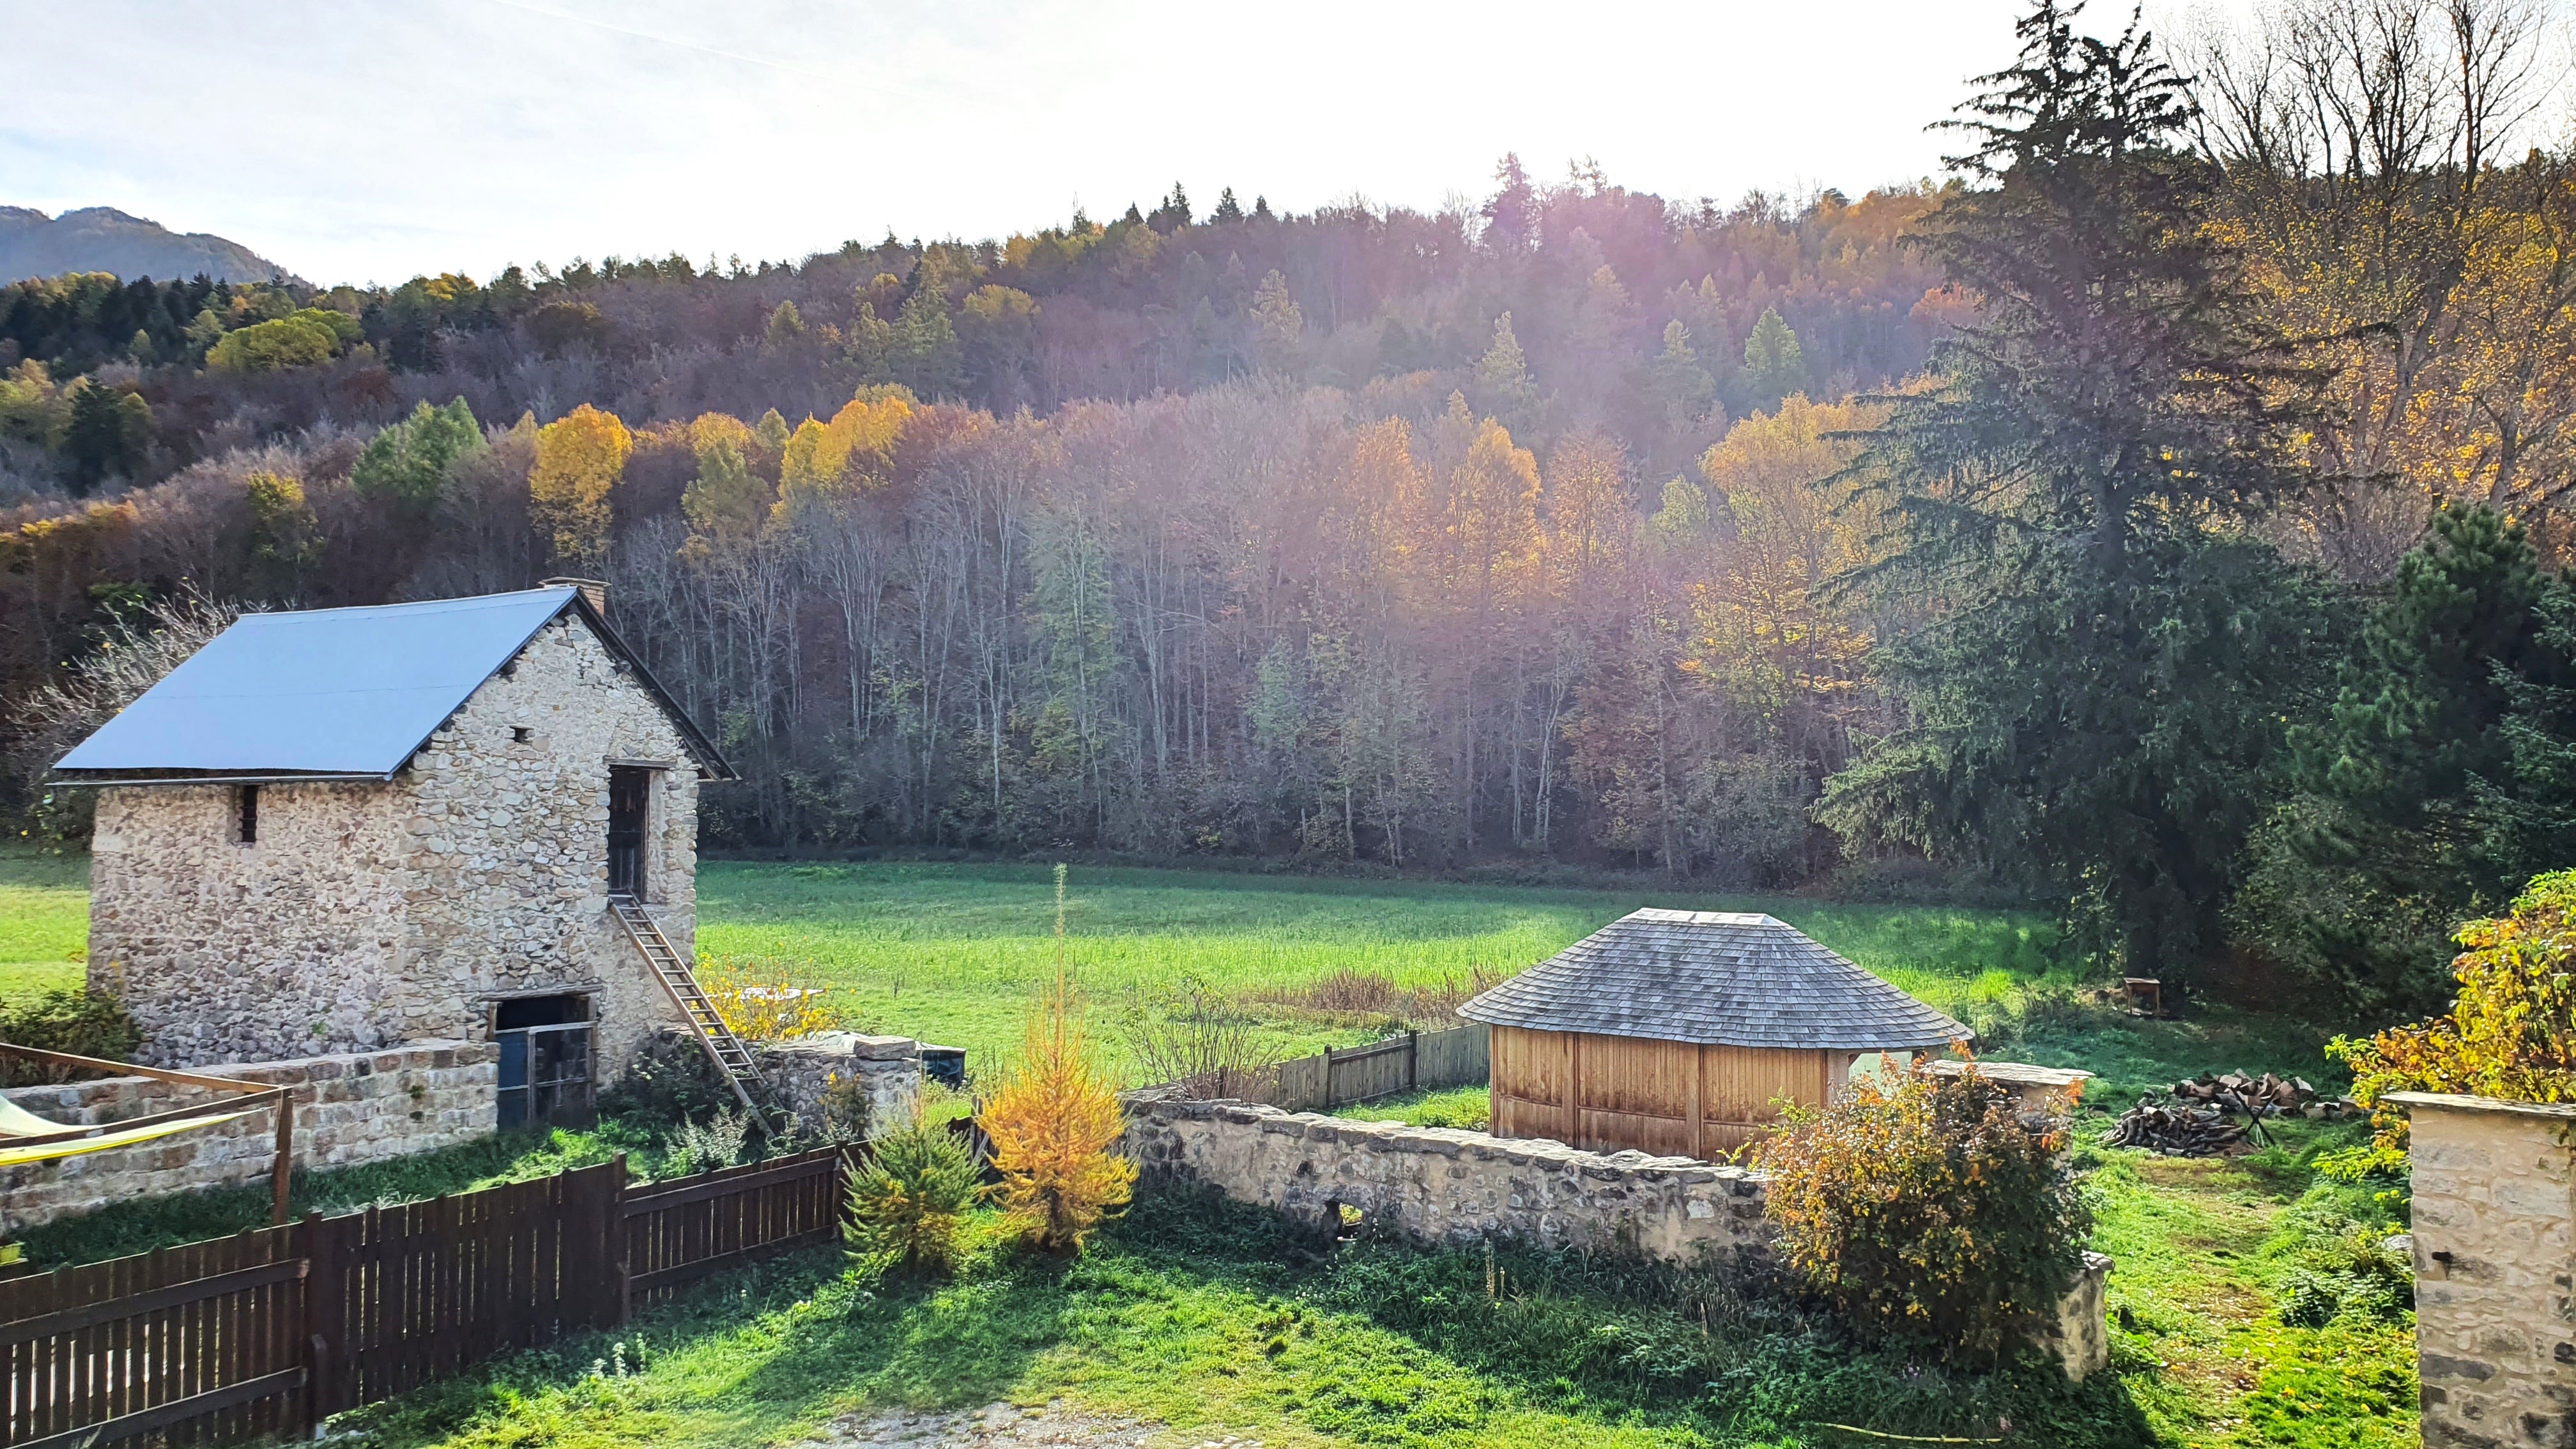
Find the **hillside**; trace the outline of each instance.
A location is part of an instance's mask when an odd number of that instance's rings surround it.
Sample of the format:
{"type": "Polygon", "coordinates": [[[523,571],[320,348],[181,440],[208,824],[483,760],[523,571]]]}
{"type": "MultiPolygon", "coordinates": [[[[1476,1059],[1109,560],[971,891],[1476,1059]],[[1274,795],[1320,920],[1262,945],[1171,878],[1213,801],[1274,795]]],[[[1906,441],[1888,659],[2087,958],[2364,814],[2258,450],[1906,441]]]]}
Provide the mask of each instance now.
{"type": "Polygon", "coordinates": [[[283,274],[282,268],[238,243],[209,233],[175,233],[156,222],[104,207],[83,208],[52,217],[33,209],[0,205],[0,281],[52,276],[70,272],[110,272],[121,278],[190,279],[202,273],[218,281],[266,281],[283,274]]]}

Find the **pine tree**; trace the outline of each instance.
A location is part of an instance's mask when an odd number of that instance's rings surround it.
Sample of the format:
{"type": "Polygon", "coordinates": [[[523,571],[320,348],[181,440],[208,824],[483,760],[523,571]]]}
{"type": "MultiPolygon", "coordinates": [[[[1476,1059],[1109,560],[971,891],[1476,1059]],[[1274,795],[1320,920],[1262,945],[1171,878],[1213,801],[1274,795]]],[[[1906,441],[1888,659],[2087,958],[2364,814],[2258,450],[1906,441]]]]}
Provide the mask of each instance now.
{"type": "Polygon", "coordinates": [[[1497,169],[1498,191],[1480,208],[1487,225],[1484,236],[1486,246],[1498,255],[1519,255],[1536,245],[1538,230],[1537,194],[1516,153],[1506,153],[1497,169]]]}
{"type": "Polygon", "coordinates": [[[1809,379],[1799,340],[1775,308],[1766,308],[1746,340],[1743,377],[1753,407],[1766,410],[1777,406],[1785,396],[1806,390],[1809,379]]]}
{"type": "Polygon", "coordinates": [[[1883,399],[1892,411],[1863,462],[1895,527],[1890,559],[1864,579],[1932,617],[1882,651],[1878,665],[1915,720],[1830,783],[1820,816],[1855,838],[1894,840],[1998,868],[2063,901],[2067,920],[2125,969],[2142,975],[2188,974],[2215,948],[2237,851],[2261,809],[2263,777],[2281,749],[2282,720],[2320,687],[2322,616],[2315,586],[2240,525],[2258,508],[2306,483],[2296,443],[2319,409],[2316,376],[2282,359],[2202,216],[2210,175],[2178,146],[2189,117],[2181,83],[2135,28],[2110,43],[2076,35],[2058,0],[2043,0],[2018,26],[2023,51],[1954,122],[1977,143],[1951,163],[1981,183],[1932,215],[1919,244],[1983,304],[1977,318],[1934,354],[1932,387],[1883,399]]]}
{"type": "Polygon", "coordinates": [[[1256,345],[1264,369],[1285,373],[1295,368],[1303,333],[1303,316],[1289,291],[1284,274],[1276,269],[1267,272],[1256,291],[1250,314],[1257,327],[1256,345]]]}
{"type": "Polygon", "coordinates": [[[1691,341],[1689,329],[1677,318],[1668,322],[1663,334],[1663,349],[1652,364],[1650,388],[1665,407],[1668,425],[1679,426],[1694,422],[1704,415],[1715,394],[1715,381],[1701,364],[1691,341]]]}
{"type": "Polygon", "coordinates": [[[1511,313],[1505,312],[1497,318],[1491,345],[1475,367],[1475,382],[1479,403],[1488,410],[1499,415],[1519,415],[1535,400],[1536,388],[1526,366],[1526,359],[1513,331],[1511,313]]]}
{"type": "Polygon", "coordinates": [[[2521,783],[2511,722],[2535,718],[2517,700],[2570,682],[2567,656],[2547,641],[2545,609],[2566,590],[2543,571],[2523,530],[2488,508],[2438,511],[2427,538],[2401,561],[2388,597],[2363,622],[2330,711],[2290,733],[2292,794],[2254,841],[2248,883],[2232,914],[2244,936],[2274,958],[2378,1008],[2437,1010],[2447,992],[2451,933],[2462,921],[2500,909],[2525,879],[2559,857],[2530,847],[2515,823],[2520,810],[2546,797],[2521,783]]]}
{"type": "Polygon", "coordinates": [[[1245,214],[1229,185],[1221,190],[1219,202],[1210,214],[1209,221],[1213,226],[1240,222],[1245,219],[1245,214]]]}

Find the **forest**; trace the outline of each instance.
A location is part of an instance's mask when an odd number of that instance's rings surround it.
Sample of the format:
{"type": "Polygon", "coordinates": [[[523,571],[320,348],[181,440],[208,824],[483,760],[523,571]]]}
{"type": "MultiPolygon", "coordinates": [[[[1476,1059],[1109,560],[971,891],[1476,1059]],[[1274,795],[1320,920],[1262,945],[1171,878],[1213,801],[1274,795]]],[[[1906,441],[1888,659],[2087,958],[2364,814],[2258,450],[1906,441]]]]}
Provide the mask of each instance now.
{"type": "Polygon", "coordinates": [[[1254,858],[1312,868],[1645,870],[1715,886],[1995,892],[2042,903],[2122,969],[2215,985],[2275,970],[2380,1005],[2438,996],[2450,929],[2576,853],[2576,594],[2565,584],[2576,406],[2576,156],[2562,93],[2566,35],[2520,0],[2279,0],[2240,30],[2098,36],[2048,0],[1955,120],[1951,173],[1907,188],[1682,203],[1626,190],[1587,163],[1545,181],[1507,155],[1482,204],[1429,213],[1356,201],[1302,215],[1185,193],[988,242],[857,241],[793,264],[611,258],[376,289],[64,275],[0,289],[0,672],[13,809],[31,832],[81,829],[41,780],[67,729],[111,707],[135,657],[234,608],[341,606],[604,578],[612,617],[745,776],[709,798],[709,846],[1254,858]]]}

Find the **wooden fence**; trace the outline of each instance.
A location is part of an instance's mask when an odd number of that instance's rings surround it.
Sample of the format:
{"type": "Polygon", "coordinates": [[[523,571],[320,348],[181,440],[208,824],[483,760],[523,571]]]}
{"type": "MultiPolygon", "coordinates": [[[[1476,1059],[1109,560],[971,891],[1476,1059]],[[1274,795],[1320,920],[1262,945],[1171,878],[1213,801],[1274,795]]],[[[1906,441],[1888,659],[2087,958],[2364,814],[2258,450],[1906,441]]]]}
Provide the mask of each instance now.
{"type": "Polygon", "coordinates": [[[1406,1091],[1464,1085],[1488,1079],[1488,1029],[1479,1024],[1430,1032],[1409,1032],[1360,1047],[1328,1050],[1321,1055],[1285,1061],[1237,1095],[1293,1111],[1329,1111],[1340,1106],[1406,1091]]]}
{"type": "Polygon", "coordinates": [[[622,1161],[434,1200],[300,1222],[109,1262],[0,1280],[0,1444],[13,1449],[84,1449],[151,1437],[172,1445],[218,1445],[308,1430],[328,1415],[398,1394],[503,1352],[622,1325],[637,1299],[654,1300],[701,1276],[838,1235],[848,1150],[826,1150],[630,1189],[622,1161]]]}

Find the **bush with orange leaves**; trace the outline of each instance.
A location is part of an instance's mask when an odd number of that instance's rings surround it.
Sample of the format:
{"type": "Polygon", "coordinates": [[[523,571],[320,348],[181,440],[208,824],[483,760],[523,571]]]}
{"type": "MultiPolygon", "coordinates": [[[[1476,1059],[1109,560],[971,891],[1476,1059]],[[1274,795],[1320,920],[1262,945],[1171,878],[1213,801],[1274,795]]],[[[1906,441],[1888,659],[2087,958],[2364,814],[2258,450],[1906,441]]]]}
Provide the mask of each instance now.
{"type": "Polygon", "coordinates": [[[2403,1172],[2408,1138],[2406,1116],[2383,1101],[2387,1093],[2408,1089],[2534,1103],[2576,1102],[2576,958],[2576,871],[2534,876],[2506,916],[2469,923],[2454,938],[2463,949],[2452,964],[2459,990],[2449,1014],[2418,1024],[2391,1028],[2363,1041],[2335,1038],[2326,1051],[2352,1067],[2354,1099],[2374,1112],[2375,1139],[2369,1146],[2320,1157],[2318,1167],[2329,1175],[2352,1180],[2372,1172],[2403,1172]]]}
{"type": "Polygon", "coordinates": [[[992,1144],[992,1162],[1001,1179],[998,1195],[1029,1243],[1049,1252],[1075,1253],[1104,1218],[1129,1202],[1137,1171],[1134,1163],[1111,1152],[1124,1129],[1123,1112],[1112,1084],[1094,1061],[1085,1031],[1082,1010],[1063,956],[1064,867],[1057,866],[1057,969],[1055,979],[1031,1013],[1021,1055],[977,1118],[992,1144]]]}
{"type": "Polygon", "coordinates": [[[2035,1117],[1972,1066],[1953,1077],[1913,1068],[1890,1071],[1887,1081],[1856,1079],[1846,1094],[1823,1108],[1792,1108],[1784,1130],[1756,1147],[1756,1162],[1772,1175],[1765,1201],[1790,1267],[1864,1336],[1913,1345],[1947,1361],[1990,1364],[2038,1328],[2076,1280],[2091,1213],[2060,1158],[2073,1097],[2058,1098],[2035,1117]]]}

